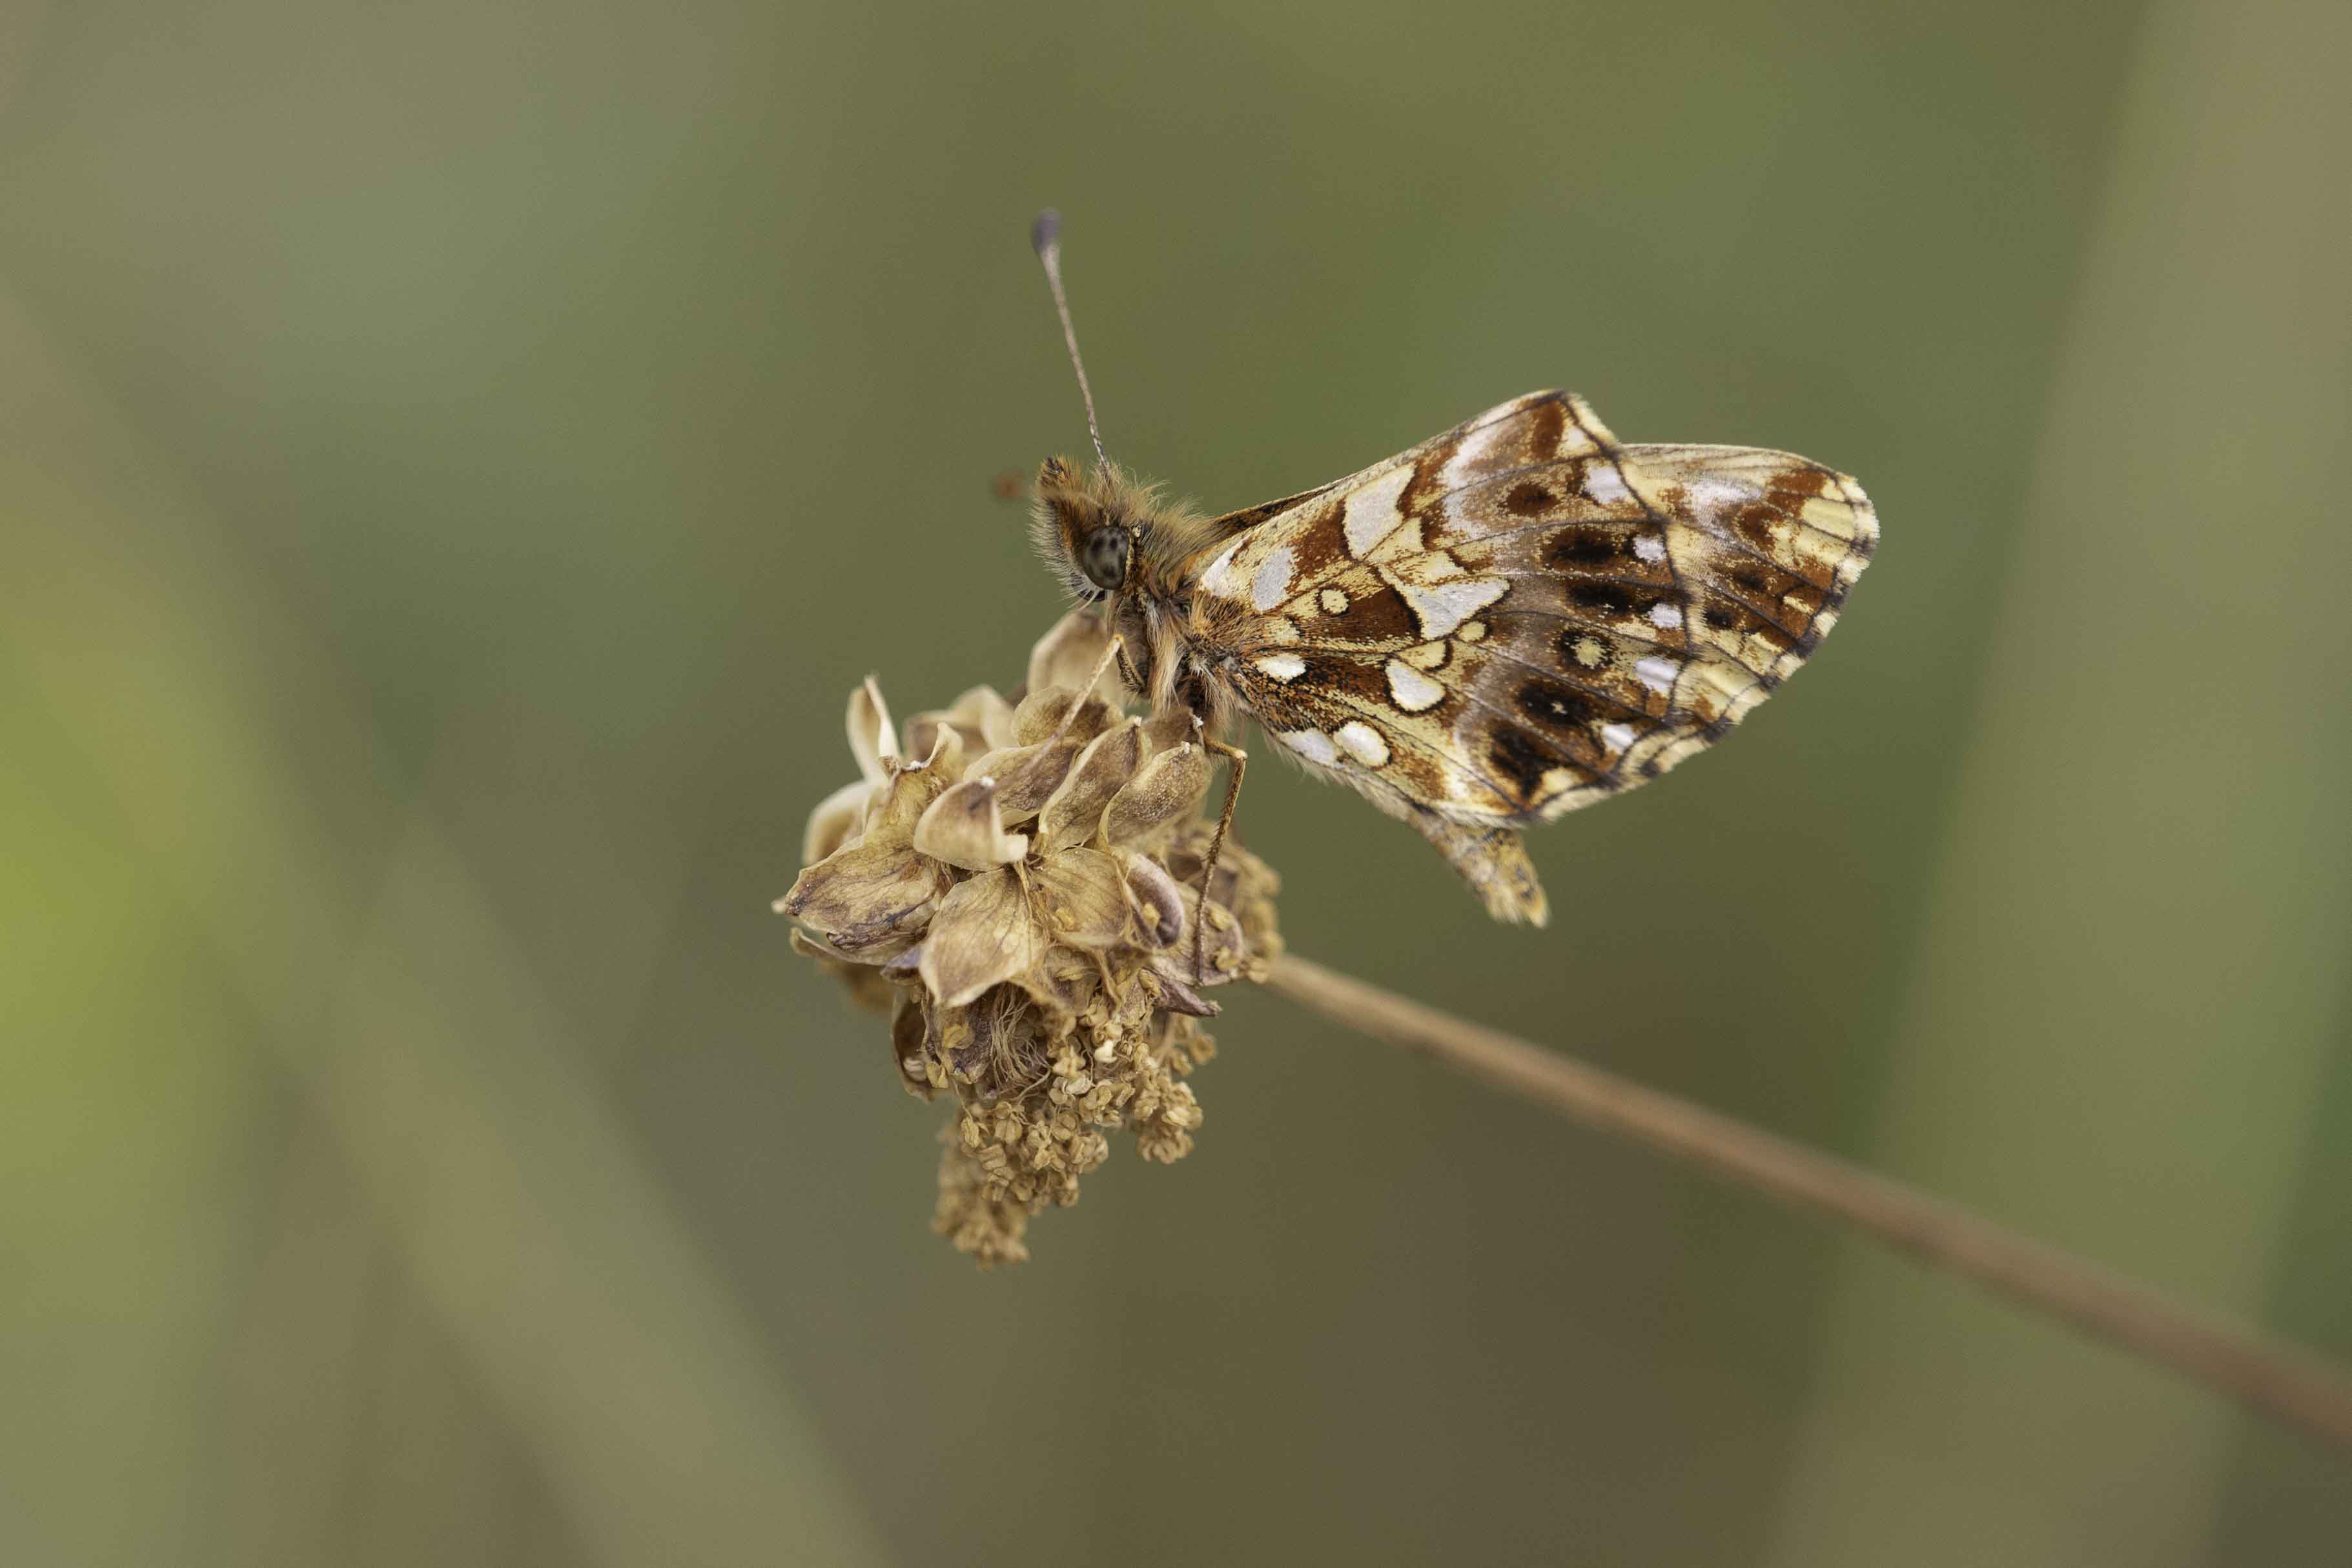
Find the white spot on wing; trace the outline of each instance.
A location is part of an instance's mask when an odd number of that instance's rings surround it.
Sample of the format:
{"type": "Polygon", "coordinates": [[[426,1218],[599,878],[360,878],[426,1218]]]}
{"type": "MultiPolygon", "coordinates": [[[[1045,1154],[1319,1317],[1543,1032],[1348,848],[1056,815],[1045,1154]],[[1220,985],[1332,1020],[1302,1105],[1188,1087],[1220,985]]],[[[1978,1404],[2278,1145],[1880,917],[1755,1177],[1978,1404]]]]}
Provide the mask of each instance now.
{"type": "Polygon", "coordinates": [[[1270,552],[1257,569],[1251,584],[1251,604],[1261,612],[1272,611],[1288,597],[1295,570],[1295,553],[1289,546],[1281,546],[1270,552]]]}
{"type": "Polygon", "coordinates": [[[1399,708],[1407,713],[1418,713],[1436,706],[1444,696],[1444,686],[1426,674],[1398,659],[1391,658],[1384,666],[1392,698],[1399,708]]]}
{"type": "Polygon", "coordinates": [[[1622,723],[1612,723],[1601,727],[1600,733],[1605,744],[1614,750],[1622,751],[1632,745],[1636,737],[1636,732],[1632,726],[1622,723]]]}
{"type": "Polygon", "coordinates": [[[1597,502],[1611,504],[1629,499],[1630,492],[1614,464],[1597,459],[1587,463],[1582,487],[1586,495],[1597,502]]]}
{"type": "Polygon", "coordinates": [[[1343,517],[1343,531],[1348,549],[1357,559],[1361,559],[1401,521],[1397,500],[1414,475],[1413,465],[1406,464],[1375,479],[1348,497],[1343,517]]]}
{"type": "Polygon", "coordinates": [[[1276,653],[1259,656],[1254,662],[1256,668],[1275,679],[1285,682],[1294,680],[1303,674],[1306,666],[1302,658],[1292,653],[1276,653]]]}
{"type": "Polygon", "coordinates": [[[1711,519],[1722,511],[1745,506],[1759,497],[1761,492],[1754,486],[1739,481],[1715,477],[1700,477],[1685,481],[1684,488],[1693,510],[1711,519]]]}
{"type": "Polygon", "coordinates": [[[1493,466],[1497,446],[1507,436],[1516,434],[1520,422],[1513,417],[1498,418],[1466,435],[1441,472],[1439,488],[1449,491],[1460,488],[1482,476],[1493,466]]]}
{"type": "Polygon", "coordinates": [[[1349,601],[1346,593],[1339,589],[1327,587],[1319,591],[1318,603],[1324,613],[1336,616],[1344,613],[1349,607],[1349,601]]]}
{"type": "Polygon", "coordinates": [[[1448,636],[1471,616],[1504,595],[1509,583],[1503,578],[1474,578],[1427,585],[1399,581],[1396,587],[1410,607],[1424,640],[1433,640],[1448,636]]]}
{"type": "Polygon", "coordinates": [[[1350,721],[1335,731],[1336,741],[1349,755],[1366,767],[1376,768],[1383,766],[1390,758],[1389,747],[1381,733],[1371,726],[1361,721],[1350,721]]]}
{"type": "Polygon", "coordinates": [[[1338,752],[1331,737],[1318,730],[1279,732],[1276,737],[1308,760],[1325,766],[1334,765],[1338,759],[1338,752]]]}
{"type": "Polygon", "coordinates": [[[1672,659],[1652,656],[1636,661],[1633,673],[1643,685],[1659,693],[1670,693],[1681,667],[1672,659]]]}
{"type": "Polygon", "coordinates": [[[1637,558],[1645,562],[1654,564],[1665,560],[1667,551],[1664,538],[1647,533],[1636,537],[1633,542],[1633,551],[1637,558]]]}
{"type": "Polygon", "coordinates": [[[1660,602],[1653,605],[1648,616],[1654,625],[1663,630],[1672,630],[1680,628],[1684,622],[1683,613],[1679,607],[1669,603],[1660,602]]]}
{"type": "Polygon", "coordinates": [[[1229,598],[1238,598],[1230,579],[1230,569],[1234,557],[1244,540],[1245,537],[1237,538],[1226,547],[1203,572],[1200,581],[1202,589],[1209,592],[1229,598]]]}

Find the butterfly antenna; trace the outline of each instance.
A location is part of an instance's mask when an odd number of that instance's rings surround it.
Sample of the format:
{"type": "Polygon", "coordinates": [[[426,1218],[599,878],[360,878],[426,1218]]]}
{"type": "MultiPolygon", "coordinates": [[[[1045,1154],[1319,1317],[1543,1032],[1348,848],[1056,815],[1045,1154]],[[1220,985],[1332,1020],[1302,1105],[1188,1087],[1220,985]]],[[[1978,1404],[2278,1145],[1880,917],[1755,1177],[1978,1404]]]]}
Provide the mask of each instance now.
{"type": "Polygon", "coordinates": [[[1060,214],[1049,207],[1039,214],[1032,226],[1033,246],[1044,267],[1061,323],[1066,345],[1085,404],[1089,433],[1099,463],[1108,465],[1087,378],[1080,355],[1060,269],[1059,250],[1060,214]]]}

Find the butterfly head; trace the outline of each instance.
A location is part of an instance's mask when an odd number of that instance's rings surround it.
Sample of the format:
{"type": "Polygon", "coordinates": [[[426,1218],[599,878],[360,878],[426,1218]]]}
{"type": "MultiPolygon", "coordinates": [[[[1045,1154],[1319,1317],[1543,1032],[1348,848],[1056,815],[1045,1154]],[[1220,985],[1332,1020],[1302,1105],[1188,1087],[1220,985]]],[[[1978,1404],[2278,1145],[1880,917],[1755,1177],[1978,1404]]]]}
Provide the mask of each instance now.
{"type": "Polygon", "coordinates": [[[1083,474],[1066,459],[1055,457],[1042,465],[1036,482],[1033,529],[1037,548],[1080,601],[1092,603],[1117,598],[1134,589],[1137,561],[1151,532],[1160,507],[1151,491],[1109,464],[1083,474]]]}

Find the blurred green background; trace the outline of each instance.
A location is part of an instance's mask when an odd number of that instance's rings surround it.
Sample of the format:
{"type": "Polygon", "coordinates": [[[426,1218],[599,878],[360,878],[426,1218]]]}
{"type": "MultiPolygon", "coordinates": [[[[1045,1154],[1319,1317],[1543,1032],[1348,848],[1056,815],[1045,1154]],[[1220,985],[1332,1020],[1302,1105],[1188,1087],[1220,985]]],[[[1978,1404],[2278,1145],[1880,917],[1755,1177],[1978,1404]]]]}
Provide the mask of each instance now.
{"type": "Polygon", "coordinates": [[[1197,1153],[1172,1169],[1115,1160],[1033,1228],[1034,1264],[982,1276],[927,1232],[938,1112],[899,1092],[875,1026],[788,949],[768,904],[793,878],[805,810],[851,772],[840,713],[869,670],[902,713],[1019,672],[1058,600],[990,479],[1085,438],[1025,225],[1061,205],[1074,299],[1113,452],[1221,508],[1326,480],[1530,387],[1577,387],[1624,438],[1785,445],[1859,474],[1885,518],[1885,548],[1815,665],[1717,755],[1535,841],[1556,914],[1548,932],[1498,929],[1405,830],[1287,771],[1254,772],[1240,827],[1285,873],[1296,948],[1898,1174],[2210,1307],[2352,1359],[2352,634],[2347,473],[2352,13],[2337,1],[1958,5],[1044,5],[883,11],[730,3],[15,3],[0,29],[0,1560],[12,1564],[1583,1563],[1805,1565],[2342,1563],[2352,1485],[2343,1463],[2145,1367],[1835,1233],[1254,995],[1229,1004],[1197,1153]]]}

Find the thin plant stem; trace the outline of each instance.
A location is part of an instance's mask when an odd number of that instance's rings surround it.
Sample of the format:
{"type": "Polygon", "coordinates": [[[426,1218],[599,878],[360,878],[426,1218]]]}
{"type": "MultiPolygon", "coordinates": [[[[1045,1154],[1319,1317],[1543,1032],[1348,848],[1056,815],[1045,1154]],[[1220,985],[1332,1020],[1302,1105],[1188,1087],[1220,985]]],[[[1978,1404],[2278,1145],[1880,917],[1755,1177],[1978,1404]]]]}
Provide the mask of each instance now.
{"type": "Polygon", "coordinates": [[[1630,1138],[1769,1195],[1793,1207],[1835,1218],[1898,1249],[2165,1367],[2261,1414],[2352,1450],[2352,1375],[2309,1353],[2192,1312],[2147,1286],[1902,1183],[1502,1032],[1465,1020],[1300,957],[1276,959],[1267,984],[1297,1003],[1336,1022],[1418,1051],[1590,1126],[1630,1138]]]}

